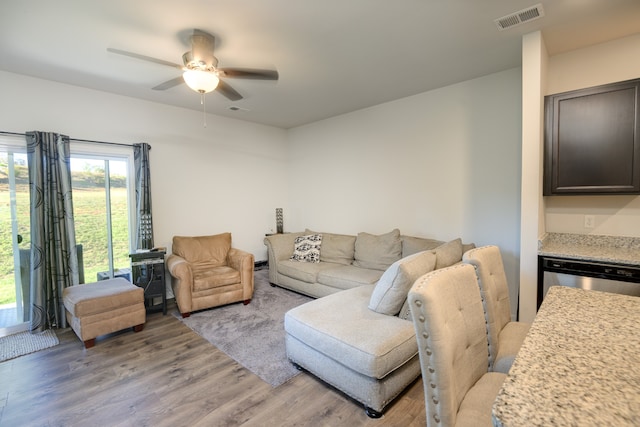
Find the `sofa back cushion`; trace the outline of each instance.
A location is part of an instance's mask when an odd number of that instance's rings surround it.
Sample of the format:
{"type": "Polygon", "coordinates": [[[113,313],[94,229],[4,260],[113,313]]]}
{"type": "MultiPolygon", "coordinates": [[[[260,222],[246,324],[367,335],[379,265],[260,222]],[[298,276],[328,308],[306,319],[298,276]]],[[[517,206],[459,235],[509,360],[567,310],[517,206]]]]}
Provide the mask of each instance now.
{"type": "Polygon", "coordinates": [[[385,271],[380,279],[376,284],[369,303],[369,308],[379,313],[394,316],[399,313],[407,297],[409,290],[418,278],[434,269],[436,264],[436,256],[434,252],[430,251],[424,251],[409,256],[395,262],[385,271]]]}
{"type": "Polygon", "coordinates": [[[353,266],[364,268],[380,270],[384,271],[396,261],[401,260],[402,250],[402,245],[400,237],[400,232],[397,228],[390,232],[382,235],[374,235],[367,233],[358,233],[355,243],[355,249],[353,266]]]}
{"type": "Polygon", "coordinates": [[[447,267],[462,261],[463,251],[463,246],[460,238],[456,239],[441,245],[434,249],[433,252],[436,256],[436,269],[439,269],[447,267]]]}
{"type": "Polygon", "coordinates": [[[212,266],[222,266],[227,264],[227,255],[231,247],[231,233],[227,233],[229,232],[216,235],[188,237],[186,236],[174,236],[173,241],[172,252],[188,261],[195,264],[206,263],[212,266]]]}
{"type": "MultiPolygon", "coordinates": [[[[356,236],[330,233],[322,233],[323,237],[322,245],[320,249],[320,262],[327,262],[336,263],[344,265],[351,265],[354,259],[355,246],[356,236]]],[[[314,232],[308,229],[307,228],[306,233],[313,234],[314,232]]]]}
{"type": "Polygon", "coordinates": [[[438,240],[432,239],[409,236],[401,236],[402,244],[402,259],[410,255],[420,252],[434,249],[446,242],[438,240]]]}

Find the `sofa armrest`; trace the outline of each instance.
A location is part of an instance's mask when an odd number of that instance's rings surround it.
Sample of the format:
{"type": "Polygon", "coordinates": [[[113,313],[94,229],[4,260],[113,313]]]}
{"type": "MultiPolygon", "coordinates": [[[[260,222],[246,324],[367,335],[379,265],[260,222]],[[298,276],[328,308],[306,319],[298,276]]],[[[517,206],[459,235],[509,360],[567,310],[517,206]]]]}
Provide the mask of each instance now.
{"type": "Polygon", "coordinates": [[[254,287],[254,268],[255,266],[253,254],[236,248],[231,248],[227,256],[227,264],[234,269],[240,272],[241,280],[243,287],[243,299],[246,301],[252,298],[254,287]]]}
{"type": "Polygon", "coordinates": [[[269,279],[270,283],[274,284],[278,284],[277,279],[277,266],[278,262],[289,259],[293,255],[295,238],[305,234],[303,232],[275,234],[265,237],[264,243],[267,247],[268,251],[269,279]]]}
{"type": "Polygon", "coordinates": [[[176,301],[181,310],[181,312],[186,313],[191,311],[192,301],[192,297],[193,275],[191,265],[183,258],[172,253],[167,259],[166,265],[171,277],[171,281],[172,287],[176,301]]]}

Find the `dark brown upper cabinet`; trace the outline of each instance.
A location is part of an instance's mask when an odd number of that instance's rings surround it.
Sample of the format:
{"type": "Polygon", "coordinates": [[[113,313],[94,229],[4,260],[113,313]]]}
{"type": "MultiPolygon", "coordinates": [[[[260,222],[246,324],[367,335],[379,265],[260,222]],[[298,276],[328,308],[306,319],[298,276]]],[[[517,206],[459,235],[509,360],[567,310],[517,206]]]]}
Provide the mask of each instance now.
{"type": "Polygon", "coordinates": [[[545,146],[543,195],[628,194],[640,194],[640,102],[639,97],[640,79],[627,81],[545,96],[545,146]]]}

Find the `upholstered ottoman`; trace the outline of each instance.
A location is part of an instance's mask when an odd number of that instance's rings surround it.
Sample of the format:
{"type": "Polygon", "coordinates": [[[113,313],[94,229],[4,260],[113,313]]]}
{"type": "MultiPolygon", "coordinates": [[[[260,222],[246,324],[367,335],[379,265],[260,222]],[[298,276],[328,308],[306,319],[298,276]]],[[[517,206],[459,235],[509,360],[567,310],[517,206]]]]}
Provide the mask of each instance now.
{"type": "Polygon", "coordinates": [[[78,337],[84,342],[85,348],[90,348],[94,346],[96,337],[131,327],[137,332],[142,330],[146,319],[143,289],[132,284],[123,278],[116,278],[92,283],[73,286],[63,289],[63,301],[66,311],[66,319],[78,337]]]}

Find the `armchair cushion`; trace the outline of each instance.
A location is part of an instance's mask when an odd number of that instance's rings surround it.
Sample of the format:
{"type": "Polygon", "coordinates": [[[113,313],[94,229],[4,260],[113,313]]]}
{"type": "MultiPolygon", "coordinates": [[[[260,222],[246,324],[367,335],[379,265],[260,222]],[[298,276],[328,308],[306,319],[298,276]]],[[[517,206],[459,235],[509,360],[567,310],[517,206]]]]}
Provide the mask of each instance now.
{"type": "Polygon", "coordinates": [[[191,237],[179,236],[174,236],[173,241],[172,252],[177,255],[183,258],[190,263],[195,264],[203,263],[213,267],[227,265],[227,257],[228,253],[231,248],[231,233],[223,233],[216,235],[191,237]]]}
{"type": "Polygon", "coordinates": [[[193,288],[195,292],[240,283],[240,272],[230,267],[226,266],[211,267],[207,266],[194,266],[193,271],[193,288]]]}

